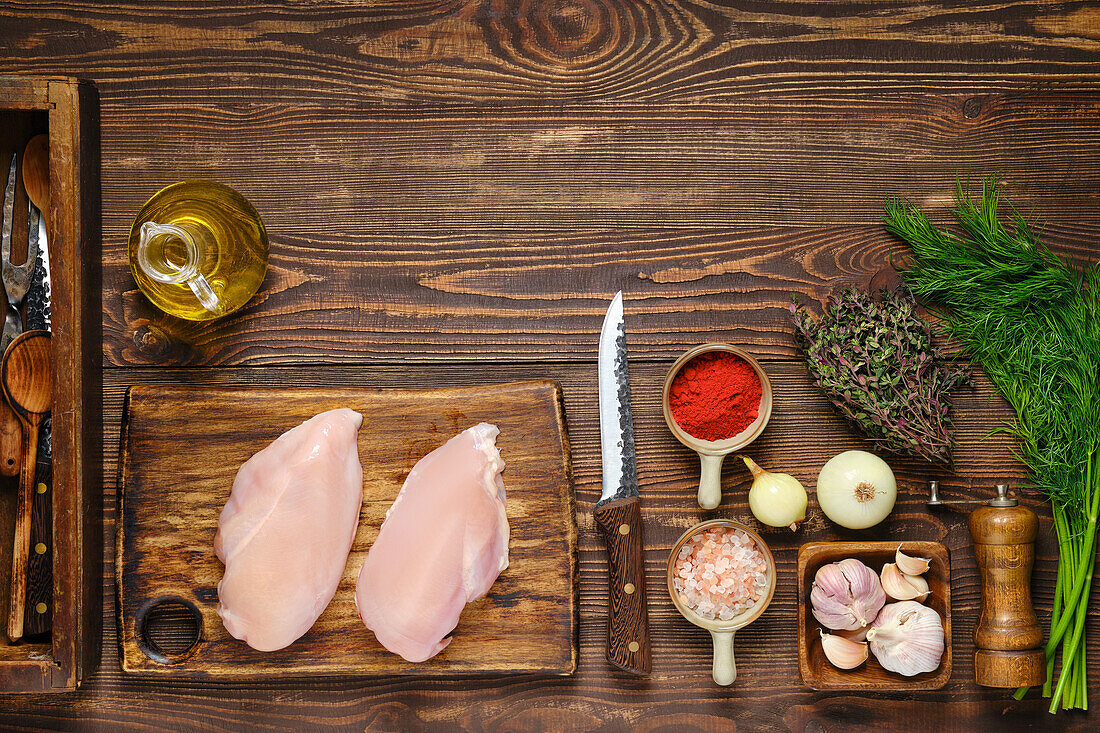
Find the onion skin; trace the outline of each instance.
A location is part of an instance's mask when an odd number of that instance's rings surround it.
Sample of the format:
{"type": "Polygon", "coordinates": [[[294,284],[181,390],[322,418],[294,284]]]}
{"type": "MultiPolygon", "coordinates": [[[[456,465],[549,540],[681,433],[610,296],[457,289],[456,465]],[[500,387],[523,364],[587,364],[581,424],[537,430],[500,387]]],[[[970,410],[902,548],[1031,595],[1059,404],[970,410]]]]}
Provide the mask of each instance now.
{"type": "Polygon", "coordinates": [[[864,529],[877,525],[889,515],[895,505],[897,490],[896,479],[888,464],[879,457],[864,451],[845,451],[830,459],[823,467],[818,477],[817,488],[817,498],[823,512],[832,522],[849,529],[864,529]]]}
{"type": "Polygon", "coordinates": [[[773,527],[787,527],[793,531],[797,530],[798,526],[805,518],[808,499],[805,489],[799,481],[790,475],[765,471],[750,458],[743,456],[743,460],[754,476],[753,482],[748,495],[749,506],[755,518],[763,524],[773,527]]]}

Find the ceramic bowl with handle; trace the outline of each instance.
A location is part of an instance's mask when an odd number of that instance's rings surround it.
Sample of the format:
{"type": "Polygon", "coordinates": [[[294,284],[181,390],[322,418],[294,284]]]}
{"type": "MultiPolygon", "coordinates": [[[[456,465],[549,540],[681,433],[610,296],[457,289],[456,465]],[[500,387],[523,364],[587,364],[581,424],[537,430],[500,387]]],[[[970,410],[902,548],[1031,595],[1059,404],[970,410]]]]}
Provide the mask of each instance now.
{"type": "Polygon", "coordinates": [[[665,380],[662,399],[663,413],[669,429],[679,441],[699,454],[701,467],[698,502],[703,509],[711,510],[717,508],[721,501],[721,478],[722,464],[725,456],[750,444],[763,432],[770,418],[772,409],[772,386],[766,373],[757,360],[742,348],[722,343],[708,343],[690,349],[678,358],[671,368],[665,380]],[[672,384],[677,374],[694,357],[714,351],[723,351],[731,353],[748,363],[753,369],[761,383],[761,398],[756,419],[736,435],[721,440],[713,441],[697,438],[681,428],[673,417],[669,402],[672,384]]]}
{"type": "Polygon", "coordinates": [[[729,686],[735,681],[737,676],[733,645],[735,632],[757,619],[770,605],[776,585],[776,570],[773,556],[762,538],[753,530],[737,522],[726,520],[710,520],[696,525],[684,533],[673,546],[667,565],[667,587],[674,605],[681,614],[690,622],[709,631],[712,637],[713,649],[712,675],[716,685],[729,686]],[[696,534],[713,528],[736,529],[744,531],[756,544],[765,559],[766,565],[766,586],[764,594],[756,603],[727,621],[706,619],[681,602],[673,584],[675,565],[681,548],[696,534]]]}

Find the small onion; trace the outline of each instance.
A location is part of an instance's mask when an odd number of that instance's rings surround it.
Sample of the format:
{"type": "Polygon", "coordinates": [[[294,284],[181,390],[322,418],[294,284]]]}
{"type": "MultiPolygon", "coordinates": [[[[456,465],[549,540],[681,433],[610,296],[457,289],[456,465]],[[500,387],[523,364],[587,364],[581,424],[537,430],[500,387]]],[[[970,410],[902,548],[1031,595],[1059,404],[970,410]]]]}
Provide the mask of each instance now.
{"type": "Polygon", "coordinates": [[[894,474],[886,462],[873,454],[863,451],[846,451],[830,459],[821,470],[817,484],[817,499],[825,515],[838,525],[851,529],[863,529],[871,527],[882,521],[894,507],[897,491],[894,474]]]}
{"type": "Polygon", "coordinates": [[[797,530],[798,524],[804,520],[808,501],[805,489],[798,480],[787,474],[767,472],[746,456],[742,458],[754,477],[748,496],[748,501],[750,509],[757,520],[771,527],[787,527],[793,531],[797,530]]]}

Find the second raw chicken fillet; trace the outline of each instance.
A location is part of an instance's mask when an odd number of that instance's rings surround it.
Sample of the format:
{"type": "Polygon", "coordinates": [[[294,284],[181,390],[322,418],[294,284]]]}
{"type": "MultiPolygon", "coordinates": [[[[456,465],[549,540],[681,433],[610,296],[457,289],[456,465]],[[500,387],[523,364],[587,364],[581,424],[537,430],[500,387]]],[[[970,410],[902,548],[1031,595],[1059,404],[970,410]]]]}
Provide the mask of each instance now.
{"type": "Polygon", "coordinates": [[[466,604],[484,596],[508,564],[509,529],[502,472],[505,466],[495,442],[499,429],[482,422],[456,436],[418,461],[404,482],[358,575],[355,600],[360,616],[384,647],[411,662],[422,662],[441,652],[451,641],[450,637],[466,604]]]}
{"type": "Polygon", "coordinates": [[[218,588],[218,611],[229,634],[262,652],[285,648],[307,632],[331,601],[340,582],[356,532],[363,497],[362,472],[356,440],[363,416],[349,409],[338,409],[322,413],[289,430],[243,464],[236,475],[229,500],[220,515],[214,550],[226,569],[218,588]]]}

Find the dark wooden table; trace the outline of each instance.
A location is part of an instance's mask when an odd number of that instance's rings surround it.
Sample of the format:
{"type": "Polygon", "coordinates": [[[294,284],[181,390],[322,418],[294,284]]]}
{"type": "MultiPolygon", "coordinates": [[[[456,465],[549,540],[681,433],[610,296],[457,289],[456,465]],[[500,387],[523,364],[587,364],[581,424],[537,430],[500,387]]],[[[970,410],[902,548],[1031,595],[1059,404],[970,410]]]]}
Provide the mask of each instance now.
{"type": "MultiPolygon", "coordinates": [[[[985,497],[994,482],[1024,480],[1005,439],[985,437],[1009,413],[983,376],[956,401],[961,446],[954,475],[914,461],[895,461],[902,491],[893,517],[870,533],[838,532],[814,506],[799,535],[770,534],[781,576],[774,604],[736,643],[740,678],[732,689],[717,689],[709,678],[709,638],[677,616],[660,588],[666,552],[682,529],[703,516],[693,499],[698,466],[664,428],[658,388],[675,354],[701,341],[722,340],[746,346],[764,360],[777,388],[776,414],[751,453],[760,463],[791,472],[811,486],[823,461],[841,449],[866,447],[815,391],[797,357],[785,308],[791,293],[819,302],[839,283],[865,284],[905,250],[879,224],[884,196],[904,193],[944,217],[957,175],[1003,172],[1008,199],[1044,222],[1044,239],[1064,255],[1095,258],[1100,248],[1100,9],[1096,3],[694,2],[687,0],[492,0],[465,2],[42,2],[0,2],[0,72],[74,74],[97,82],[101,98],[104,297],[105,550],[103,663],[77,693],[0,699],[3,722],[13,729],[225,729],[331,728],[383,730],[968,730],[1098,728],[1097,713],[1049,716],[1041,699],[1020,701],[973,685],[972,636],[981,599],[963,513],[927,511],[922,501],[927,479],[938,477],[949,497],[985,497]],[[138,382],[418,386],[553,377],[564,386],[580,516],[580,669],[569,679],[276,680],[267,683],[141,682],[119,673],[113,593],[116,457],[124,391],[138,382]],[[794,558],[803,541],[863,537],[940,539],[951,549],[955,671],[943,691],[910,694],[813,693],[796,672],[794,558]],[[196,176],[214,178],[242,190],[264,216],[272,241],[270,270],[261,292],[244,311],[206,326],[183,325],[156,312],[136,290],[125,259],[128,227],[143,202],[164,184],[196,176]],[[646,535],[655,672],[647,681],[619,675],[604,660],[605,560],[589,515],[600,481],[595,369],[596,340],[606,302],[621,287],[625,294],[646,535]]],[[[1024,500],[1044,517],[1033,596],[1046,625],[1056,570],[1048,510],[1031,491],[1024,500]]],[[[720,516],[747,519],[747,473],[730,463],[720,516]]],[[[1091,698],[1100,700],[1100,627],[1094,614],[1088,627],[1091,698]]]]}

